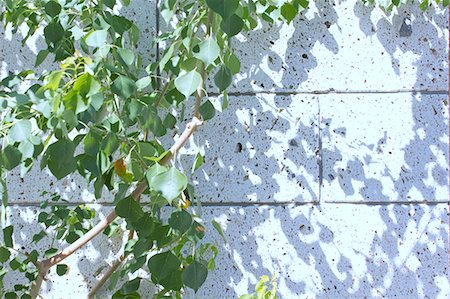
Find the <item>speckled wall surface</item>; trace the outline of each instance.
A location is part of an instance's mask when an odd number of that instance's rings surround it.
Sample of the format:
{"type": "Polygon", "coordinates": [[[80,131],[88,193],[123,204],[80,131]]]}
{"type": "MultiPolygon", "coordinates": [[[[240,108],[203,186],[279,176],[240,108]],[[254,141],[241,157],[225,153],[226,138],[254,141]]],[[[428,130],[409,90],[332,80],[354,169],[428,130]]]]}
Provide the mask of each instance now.
{"type": "MultiPolygon", "coordinates": [[[[365,7],[358,1],[320,1],[290,25],[260,26],[255,32],[235,38],[232,42],[243,64],[232,88],[229,108],[203,127],[189,147],[203,146],[207,162],[192,178],[203,206],[203,217],[210,233],[207,238],[219,246],[218,269],[209,276],[198,298],[237,298],[239,294],[251,292],[260,275],[273,274],[278,278],[280,298],[449,298],[449,208],[448,51],[448,12],[437,9],[424,13],[414,8],[406,8],[391,14],[365,7]],[[228,243],[222,241],[209,224],[212,218],[222,224],[228,243]]],[[[41,229],[35,225],[41,190],[59,191],[73,204],[86,202],[97,210],[100,219],[111,210],[111,196],[95,202],[91,187],[80,184],[76,175],[57,182],[35,169],[22,180],[16,172],[9,176],[10,220],[19,226],[14,235],[16,243],[26,248],[32,235],[41,229]]],[[[69,276],[59,277],[53,272],[44,286],[44,298],[83,298],[112,260],[121,253],[122,240],[100,237],[69,259],[69,276]]],[[[40,39],[21,50],[18,39],[0,31],[0,77],[25,65],[32,65],[40,39]]],[[[148,46],[156,28],[155,3],[145,0],[135,0],[128,10],[147,34],[141,48],[152,60],[155,54],[148,46]]],[[[102,291],[100,298],[109,298],[108,292],[102,291]]]]}

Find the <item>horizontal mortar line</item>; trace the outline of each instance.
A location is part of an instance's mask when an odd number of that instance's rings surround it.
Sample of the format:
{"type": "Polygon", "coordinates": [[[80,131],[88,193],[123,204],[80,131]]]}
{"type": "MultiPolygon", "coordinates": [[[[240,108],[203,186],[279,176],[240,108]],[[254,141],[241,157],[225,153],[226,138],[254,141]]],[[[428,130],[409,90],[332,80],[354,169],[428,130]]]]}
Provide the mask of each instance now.
{"type": "MultiPolygon", "coordinates": [[[[328,90],[306,91],[269,91],[265,90],[263,91],[235,92],[229,92],[228,95],[231,96],[254,96],[260,94],[290,95],[297,95],[304,94],[308,95],[333,94],[394,94],[398,93],[413,94],[446,95],[450,94],[448,90],[438,90],[434,91],[426,90],[356,90],[352,91],[336,90],[328,90]]],[[[221,93],[211,92],[207,95],[214,96],[220,96],[221,93]]]]}
{"type": "MultiPolygon", "coordinates": [[[[286,201],[281,202],[205,202],[201,203],[201,207],[227,206],[244,206],[242,207],[251,206],[276,206],[309,205],[318,205],[320,202],[316,201],[296,202],[286,201]]],[[[116,205],[112,202],[48,202],[48,206],[54,206],[58,205],[63,206],[93,205],[98,205],[108,207],[112,207],[116,205]]],[[[16,206],[19,207],[40,207],[41,202],[17,202],[19,203],[10,202],[7,206],[12,207],[16,206]]],[[[140,205],[144,206],[150,202],[141,202],[140,205]]],[[[194,202],[191,206],[195,206],[194,202]]]]}
{"type": "MultiPolygon", "coordinates": [[[[317,206],[342,204],[345,205],[366,205],[370,206],[383,205],[427,205],[450,204],[450,201],[446,200],[441,200],[437,201],[391,201],[369,202],[360,202],[338,201],[326,201],[321,203],[317,201],[293,202],[289,201],[277,202],[207,202],[201,203],[201,207],[241,207],[264,206],[301,206],[312,205],[317,206]]],[[[57,205],[64,206],[93,205],[97,205],[105,207],[113,207],[116,205],[111,202],[60,202],[58,203],[49,201],[48,206],[53,206],[57,205]]],[[[40,207],[41,203],[39,202],[21,202],[17,203],[9,203],[7,207],[40,207]]],[[[145,205],[149,203],[144,202],[140,205],[145,205]]]]}
{"type": "Polygon", "coordinates": [[[347,201],[324,201],[324,204],[335,204],[356,205],[372,205],[370,206],[377,205],[431,205],[446,204],[450,204],[450,200],[436,200],[434,201],[383,201],[375,202],[377,201],[365,202],[359,201],[355,202],[347,201]]]}

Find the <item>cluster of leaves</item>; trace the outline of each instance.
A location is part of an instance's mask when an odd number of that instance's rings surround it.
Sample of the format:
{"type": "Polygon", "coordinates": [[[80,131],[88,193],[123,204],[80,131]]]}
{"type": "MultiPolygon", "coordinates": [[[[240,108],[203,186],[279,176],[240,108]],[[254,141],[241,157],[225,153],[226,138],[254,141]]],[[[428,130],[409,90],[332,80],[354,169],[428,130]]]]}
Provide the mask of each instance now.
{"type": "MultiPolygon", "coordinates": [[[[213,270],[215,266],[214,260],[218,253],[217,248],[213,245],[200,243],[205,234],[205,228],[199,221],[184,209],[179,208],[174,210],[166,220],[161,219],[160,207],[155,206],[151,209],[145,212],[135,200],[129,197],[120,201],[116,207],[118,215],[126,219],[129,227],[137,232],[139,238],[130,240],[125,247],[125,254],[127,262],[121,270],[115,273],[111,280],[110,288],[114,288],[118,279],[129,273],[134,273],[146,264],[150,272],[152,282],[163,287],[155,298],[161,298],[169,294],[181,296],[179,292],[184,285],[197,291],[206,279],[209,270],[213,270]]],[[[115,298],[121,298],[130,295],[129,281],[115,294],[115,298]]],[[[132,282],[136,284],[136,279],[141,279],[137,278],[132,282]]]]}
{"type": "Polygon", "coordinates": [[[262,276],[259,281],[255,287],[255,293],[253,294],[248,294],[240,296],[238,299],[277,299],[276,294],[277,286],[276,277],[271,277],[273,278],[269,280],[269,276],[262,276]]]}
{"type": "MultiPolygon", "coordinates": [[[[23,247],[19,250],[14,246],[13,237],[14,227],[11,225],[3,228],[4,246],[0,246],[0,262],[3,266],[0,267],[0,276],[1,281],[8,271],[8,268],[4,265],[7,264],[11,270],[22,274],[29,283],[18,283],[14,285],[14,291],[5,292],[1,289],[0,293],[6,298],[19,298],[23,299],[30,298],[29,293],[31,283],[36,279],[38,272],[36,265],[40,256],[44,258],[49,258],[58,252],[59,248],[54,248],[55,242],[63,240],[68,243],[72,243],[89,230],[92,226],[92,221],[95,216],[95,211],[88,207],[84,206],[79,206],[71,209],[67,206],[59,204],[64,200],[57,194],[51,194],[50,199],[44,200],[41,204],[41,209],[47,209],[48,213],[44,211],[40,212],[38,216],[38,222],[46,227],[38,233],[34,234],[28,248],[23,247]],[[36,249],[38,243],[46,237],[50,243],[48,248],[41,255],[36,249]],[[33,246],[36,248],[28,252],[24,250],[33,246]],[[53,236],[48,236],[50,231],[53,236]]],[[[68,266],[64,264],[59,264],[56,268],[56,272],[60,277],[68,272],[68,266]]],[[[43,191],[42,196],[48,193],[43,191]]]]}
{"type": "MultiPolygon", "coordinates": [[[[166,0],[161,3],[161,14],[167,25],[167,30],[155,39],[163,47],[160,60],[144,66],[142,61],[148,59],[137,52],[140,30],[130,19],[118,14],[116,0],[7,0],[1,2],[0,19],[10,26],[15,34],[20,29],[25,36],[23,43],[31,36],[42,34],[46,45],[37,55],[34,69],[13,73],[0,81],[0,193],[2,197],[2,215],[4,219],[7,200],[5,173],[19,166],[22,177],[39,161],[42,169],[47,167],[57,180],[76,173],[94,185],[95,195],[98,199],[106,189],[115,195],[115,213],[126,220],[128,229],[138,232],[137,237],[130,240],[125,248],[125,264],[112,279],[113,290],[119,278],[143,268],[148,269],[152,281],[161,287],[160,297],[170,294],[179,297],[184,286],[197,291],[214,265],[217,248],[209,244],[200,244],[205,229],[199,220],[189,212],[189,204],[195,197],[187,175],[173,166],[161,165],[169,151],[161,144],[161,137],[174,134],[190,109],[185,108],[194,93],[197,100],[193,113],[199,112],[204,121],[215,116],[215,108],[207,97],[204,82],[210,78],[215,85],[211,91],[222,93],[222,109],[228,105],[227,88],[231,85],[233,75],[240,71],[240,62],[230,46],[230,39],[241,32],[256,29],[260,20],[271,23],[281,21],[289,23],[308,6],[308,0],[166,0]],[[149,199],[148,204],[141,205],[130,195],[131,189],[142,181],[147,183],[145,193],[149,199]],[[51,70],[40,73],[35,70],[44,62],[51,60],[54,66],[51,70]],[[165,221],[161,214],[170,215],[165,221]]],[[[55,232],[54,240],[73,243],[91,227],[87,224],[94,216],[94,212],[80,206],[72,210],[62,205],[51,205],[50,209],[39,214],[38,221],[55,232]]],[[[32,252],[20,263],[15,256],[8,266],[24,272],[31,281],[37,276],[29,266],[36,263],[40,254],[32,252]]],[[[115,298],[136,297],[141,277],[125,283],[115,294],[115,298]]],[[[12,248],[12,227],[4,227],[5,243],[0,250],[0,261],[9,261],[12,248]]],[[[194,171],[202,165],[203,158],[199,152],[193,166],[194,171]]],[[[382,3],[388,9],[401,5],[401,0],[382,3]]],[[[32,238],[36,243],[47,235],[43,229],[32,238]]],[[[45,256],[52,256],[59,250],[52,247],[45,256]]],[[[423,10],[431,4],[426,0],[419,5],[423,10]]],[[[448,0],[435,2],[448,7],[448,0]]],[[[58,273],[65,273],[63,265],[59,265],[58,273]]],[[[26,293],[27,289],[19,287],[16,291],[26,293]]],[[[0,269],[0,278],[4,276],[4,268],[0,269]]],[[[122,0],[123,4],[128,5],[130,0],[122,0]]]]}

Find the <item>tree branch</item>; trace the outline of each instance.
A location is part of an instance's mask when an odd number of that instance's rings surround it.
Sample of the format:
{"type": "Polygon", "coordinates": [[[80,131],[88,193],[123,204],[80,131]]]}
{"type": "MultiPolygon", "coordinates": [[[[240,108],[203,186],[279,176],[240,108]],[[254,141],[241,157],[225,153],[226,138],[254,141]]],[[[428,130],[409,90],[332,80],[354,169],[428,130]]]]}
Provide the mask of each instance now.
{"type": "Polygon", "coordinates": [[[122,254],[118,259],[114,261],[110,268],[108,270],[104,275],[91,290],[88,295],[88,299],[93,299],[95,295],[98,291],[108,280],[113,273],[118,269],[125,258],[122,254]]]}
{"type": "MultiPolygon", "coordinates": [[[[116,219],[117,215],[113,210],[106,218],[102,220],[88,232],[61,252],[53,257],[45,260],[38,264],[38,269],[39,273],[37,279],[32,285],[30,294],[32,299],[37,298],[43,281],[50,268],[59,263],[78,250],[100,233],[110,224],[116,219]]],[[[201,120],[194,116],[191,122],[187,124],[185,129],[178,140],[173,145],[170,150],[170,154],[167,155],[159,162],[164,165],[168,164],[176,154],[185,144],[198,127],[203,123],[201,120]]],[[[140,182],[136,188],[132,193],[133,198],[137,200],[146,189],[148,186],[146,180],[140,182]]]]}

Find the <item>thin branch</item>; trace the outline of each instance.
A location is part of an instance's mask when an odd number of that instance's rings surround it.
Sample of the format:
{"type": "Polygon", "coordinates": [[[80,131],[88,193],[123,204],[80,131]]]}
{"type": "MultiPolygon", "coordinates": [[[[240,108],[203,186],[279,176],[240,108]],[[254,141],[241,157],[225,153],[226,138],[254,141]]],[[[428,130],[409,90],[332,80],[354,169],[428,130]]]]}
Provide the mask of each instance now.
{"type": "Polygon", "coordinates": [[[108,280],[113,273],[118,269],[125,258],[122,254],[118,259],[114,261],[110,268],[108,270],[104,275],[91,290],[88,295],[88,299],[93,299],[95,295],[98,291],[108,280]]]}
{"type": "Polygon", "coordinates": [[[194,108],[194,118],[200,119],[201,117],[199,111],[200,106],[202,101],[203,95],[203,89],[206,74],[205,67],[203,64],[201,71],[201,81],[196,91],[196,100],[194,108]]]}

